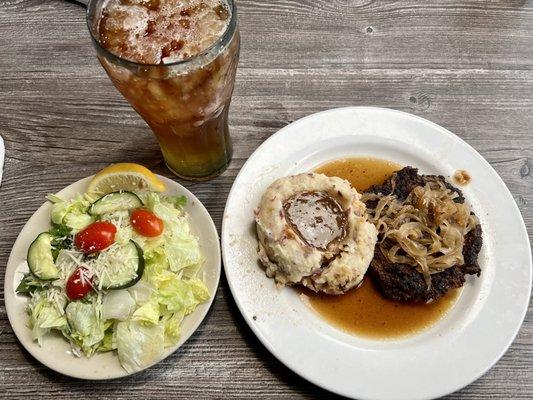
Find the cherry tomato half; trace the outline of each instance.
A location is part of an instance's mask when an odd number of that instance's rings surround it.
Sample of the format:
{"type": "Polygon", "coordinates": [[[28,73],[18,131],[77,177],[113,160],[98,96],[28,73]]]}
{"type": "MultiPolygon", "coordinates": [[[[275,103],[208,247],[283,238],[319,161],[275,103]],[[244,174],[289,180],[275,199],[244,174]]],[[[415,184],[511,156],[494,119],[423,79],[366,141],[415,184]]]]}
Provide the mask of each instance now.
{"type": "Polygon", "coordinates": [[[131,213],[130,221],[133,227],[136,232],[143,236],[150,237],[154,237],[158,236],[162,233],[164,226],[162,220],[153,213],[145,209],[136,209],[131,213]]]}
{"type": "Polygon", "coordinates": [[[72,274],[67,281],[66,286],[66,293],[69,299],[73,300],[77,300],[81,299],[87,295],[91,291],[93,287],[93,277],[86,268],[78,267],[72,274]]]}
{"type": "Polygon", "coordinates": [[[99,221],[91,224],[76,234],[74,242],[76,247],[84,253],[92,253],[101,251],[110,246],[115,240],[115,236],[117,229],[114,224],[106,221],[99,221]]]}

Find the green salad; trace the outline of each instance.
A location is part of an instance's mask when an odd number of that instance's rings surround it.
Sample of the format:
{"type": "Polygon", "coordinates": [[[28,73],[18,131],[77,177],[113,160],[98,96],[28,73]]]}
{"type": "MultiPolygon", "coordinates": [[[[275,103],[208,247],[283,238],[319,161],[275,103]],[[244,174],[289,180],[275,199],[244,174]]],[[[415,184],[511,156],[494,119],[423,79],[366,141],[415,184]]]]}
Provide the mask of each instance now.
{"type": "Polygon", "coordinates": [[[187,198],[166,196],[152,192],[137,193],[121,191],[98,197],[82,193],[68,201],[53,195],[47,197],[53,203],[51,215],[51,229],[38,235],[28,249],[27,261],[29,270],[17,288],[17,293],[29,296],[27,310],[34,339],[41,345],[43,337],[52,331],[57,331],[69,342],[75,355],[90,357],[99,352],[116,351],[122,367],[129,372],[137,371],[159,360],[166,347],[177,345],[180,337],[180,327],[184,317],[194,311],[199,304],[209,299],[210,295],[201,277],[201,269],[204,260],[199,248],[198,238],[192,234],[183,208],[187,198]]]}

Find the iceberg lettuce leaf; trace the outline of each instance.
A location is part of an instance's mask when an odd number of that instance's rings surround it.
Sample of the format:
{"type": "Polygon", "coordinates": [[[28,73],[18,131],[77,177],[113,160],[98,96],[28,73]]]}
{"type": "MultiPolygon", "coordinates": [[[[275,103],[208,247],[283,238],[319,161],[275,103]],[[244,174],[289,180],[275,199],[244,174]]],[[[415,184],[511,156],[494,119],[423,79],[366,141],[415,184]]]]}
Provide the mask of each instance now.
{"type": "Polygon", "coordinates": [[[183,320],[184,316],[184,312],[177,312],[163,316],[160,322],[164,328],[164,333],[165,347],[173,346],[178,343],[181,335],[181,324],[183,320]]]}
{"type": "Polygon", "coordinates": [[[74,230],[81,230],[94,221],[93,217],[87,213],[91,204],[90,200],[83,196],[78,194],[76,197],[69,201],[65,201],[54,195],[51,195],[47,197],[53,204],[51,214],[51,219],[54,224],[66,226],[74,230]]]}
{"type": "Polygon", "coordinates": [[[145,303],[150,300],[155,291],[154,287],[148,282],[144,279],[142,279],[131,287],[127,289],[130,294],[136,303],[137,305],[141,305],[145,303]]]}
{"type": "Polygon", "coordinates": [[[159,323],[160,313],[160,309],[159,304],[156,298],[154,297],[144,304],[135,310],[133,314],[131,319],[134,321],[144,322],[145,324],[149,324],[154,325],[159,323]]]}
{"type": "Polygon", "coordinates": [[[117,347],[116,343],[114,326],[114,322],[109,321],[104,324],[105,326],[105,331],[103,340],[100,343],[97,348],[97,352],[105,352],[115,350],[117,347]]]}
{"type": "Polygon", "coordinates": [[[133,313],[135,311],[136,303],[134,299],[128,291],[124,289],[125,290],[113,290],[104,295],[102,303],[102,318],[105,320],[115,319],[121,321],[127,320],[133,313]]]}
{"type": "Polygon", "coordinates": [[[100,296],[94,296],[93,302],[78,301],[74,301],[68,304],[65,311],[70,330],[68,337],[78,346],[79,346],[86,356],[90,357],[104,338],[105,326],[102,317],[102,306],[100,296]]]}
{"type": "Polygon", "coordinates": [[[131,373],[142,369],[156,362],[162,357],[164,348],[164,327],[158,324],[154,325],[146,325],[141,322],[131,321],[119,322],[116,328],[116,338],[117,350],[120,363],[126,371],[131,373]]]}
{"type": "Polygon", "coordinates": [[[42,337],[53,329],[63,331],[68,329],[67,319],[65,317],[64,308],[67,301],[66,296],[59,290],[54,288],[44,291],[38,291],[33,293],[28,305],[28,311],[30,316],[29,325],[32,330],[32,338],[42,345],[42,337]]]}
{"type": "Polygon", "coordinates": [[[160,283],[158,290],[159,303],[165,307],[164,312],[168,312],[172,313],[176,312],[180,312],[186,315],[190,314],[201,302],[203,302],[209,298],[209,293],[203,282],[198,279],[186,280],[180,279],[175,275],[160,283]]]}

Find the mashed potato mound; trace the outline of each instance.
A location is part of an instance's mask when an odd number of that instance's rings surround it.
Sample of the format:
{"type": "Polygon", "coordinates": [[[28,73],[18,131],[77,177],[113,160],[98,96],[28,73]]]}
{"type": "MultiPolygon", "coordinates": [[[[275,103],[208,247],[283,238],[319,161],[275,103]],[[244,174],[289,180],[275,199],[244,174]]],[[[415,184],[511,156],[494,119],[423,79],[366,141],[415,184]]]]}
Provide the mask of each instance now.
{"type": "Polygon", "coordinates": [[[316,173],[306,173],[278,179],[267,188],[256,211],[256,223],[259,242],[259,257],[266,270],[267,276],[274,278],[279,286],[301,284],[317,292],[321,291],[330,294],[341,294],[358,285],[362,280],[372,259],[377,238],[377,232],[375,226],[367,221],[365,215],[365,204],[361,202],[359,193],[345,180],[316,173]]]}

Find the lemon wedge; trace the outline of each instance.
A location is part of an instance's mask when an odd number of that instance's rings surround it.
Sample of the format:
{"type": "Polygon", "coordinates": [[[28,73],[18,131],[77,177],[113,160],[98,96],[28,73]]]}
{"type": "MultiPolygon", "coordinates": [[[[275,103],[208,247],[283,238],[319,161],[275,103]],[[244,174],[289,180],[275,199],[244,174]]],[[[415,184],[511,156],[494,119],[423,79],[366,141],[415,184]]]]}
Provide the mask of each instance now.
{"type": "Polygon", "coordinates": [[[104,168],[94,176],[89,185],[88,192],[100,195],[123,190],[126,191],[143,191],[147,190],[157,192],[163,192],[166,188],[163,182],[158,179],[156,175],[147,168],[141,165],[134,163],[117,163],[104,168]]]}

